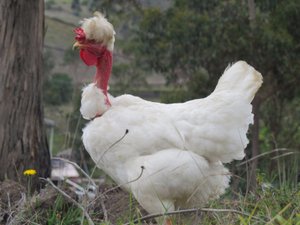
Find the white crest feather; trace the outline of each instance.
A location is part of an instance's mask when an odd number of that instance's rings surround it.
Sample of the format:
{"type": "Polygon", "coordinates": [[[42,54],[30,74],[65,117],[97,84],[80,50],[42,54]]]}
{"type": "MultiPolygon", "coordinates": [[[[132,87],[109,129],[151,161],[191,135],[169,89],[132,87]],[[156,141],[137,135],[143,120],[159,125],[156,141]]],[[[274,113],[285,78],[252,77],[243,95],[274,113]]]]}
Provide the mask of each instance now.
{"type": "Polygon", "coordinates": [[[95,12],[93,17],[89,18],[86,18],[81,21],[81,27],[84,31],[87,39],[94,40],[107,46],[108,50],[113,51],[114,46],[115,36],[114,38],[115,32],[113,26],[104,16],[104,15],[99,12],[95,12]]]}

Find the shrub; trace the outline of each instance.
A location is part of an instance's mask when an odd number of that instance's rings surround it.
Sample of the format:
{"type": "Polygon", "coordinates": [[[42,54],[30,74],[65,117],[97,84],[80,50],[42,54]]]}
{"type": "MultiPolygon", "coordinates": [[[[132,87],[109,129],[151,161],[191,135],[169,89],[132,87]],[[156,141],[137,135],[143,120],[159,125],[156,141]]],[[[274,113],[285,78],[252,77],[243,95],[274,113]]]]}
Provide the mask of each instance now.
{"type": "Polygon", "coordinates": [[[61,73],[55,73],[57,74],[53,74],[48,80],[47,79],[44,85],[44,100],[47,104],[56,105],[60,105],[64,103],[68,103],[71,100],[72,96],[73,89],[72,80],[67,74],[61,73]]]}

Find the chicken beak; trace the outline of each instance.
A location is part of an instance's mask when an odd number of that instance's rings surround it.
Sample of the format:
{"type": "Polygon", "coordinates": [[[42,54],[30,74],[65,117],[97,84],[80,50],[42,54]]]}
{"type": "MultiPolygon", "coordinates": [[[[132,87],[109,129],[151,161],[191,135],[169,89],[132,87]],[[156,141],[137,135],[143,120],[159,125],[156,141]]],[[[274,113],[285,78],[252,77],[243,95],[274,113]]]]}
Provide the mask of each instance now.
{"type": "Polygon", "coordinates": [[[79,43],[77,40],[73,45],[72,50],[73,48],[73,50],[77,48],[81,49],[84,45],[79,43]]]}

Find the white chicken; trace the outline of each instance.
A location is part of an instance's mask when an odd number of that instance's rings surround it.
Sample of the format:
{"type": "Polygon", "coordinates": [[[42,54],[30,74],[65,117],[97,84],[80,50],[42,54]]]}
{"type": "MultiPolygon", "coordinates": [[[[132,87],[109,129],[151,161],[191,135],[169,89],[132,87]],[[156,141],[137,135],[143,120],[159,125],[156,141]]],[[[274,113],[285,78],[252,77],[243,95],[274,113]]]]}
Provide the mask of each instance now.
{"type": "Polygon", "coordinates": [[[142,207],[150,213],[162,213],[175,210],[180,208],[201,207],[210,200],[219,197],[229,185],[230,173],[222,164],[235,160],[241,160],[244,156],[244,150],[248,143],[246,134],[249,126],[253,121],[251,101],[262,83],[262,75],[245,62],[241,61],[235,63],[227,68],[219,80],[215,90],[208,97],[177,104],[165,104],[150,102],[131,95],[123,95],[114,98],[107,93],[108,82],[112,66],[112,55],[115,33],[113,27],[99,12],[93,17],[82,21],[81,27],[75,30],[77,42],[73,45],[80,48],[80,56],[87,65],[95,65],[97,69],[94,82],[83,89],[80,111],[83,117],[91,120],[83,130],[82,139],[85,147],[97,165],[116,181],[132,193],[142,207]]]}

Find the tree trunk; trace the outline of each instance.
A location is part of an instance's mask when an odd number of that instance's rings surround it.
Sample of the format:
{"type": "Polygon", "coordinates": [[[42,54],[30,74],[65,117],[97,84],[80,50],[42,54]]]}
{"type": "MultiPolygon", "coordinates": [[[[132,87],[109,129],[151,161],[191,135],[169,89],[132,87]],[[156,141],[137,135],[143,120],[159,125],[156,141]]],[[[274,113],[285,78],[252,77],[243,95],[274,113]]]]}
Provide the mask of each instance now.
{"type": "MultiPolygon", "coordinates": [[[[251,158],[255,157],[260,154],[259,153],[259,110],[260,102],[258,98],[256,97],[255,96],[253,103],[254,124],[253,123],[252,130],[252,145],[251,158]]],[[[258,158],[257,158],[250,162],[249,174],[248,178],[249,178],[247,185],[247,190],[252,191],[250,192],[255,192],[257,184],[256,176],[256,172],[258,165],[258,158]]]]}
{"type": "MultiPolygon", "coordinates": [[[[251,158],[255,157],[260,154],[259,153],[259,108],[260,102],[258,98],[259,97],[255,97],[252,103],[253,105],[254,123],[252,127],[252,141],[251,158]]],[[[258,165],[258,159],[254,159],[250,164],[249,171],[247,171],[248,174],[247,191],[255,192],[257,184],[256,176],[256,172],[258,165]]],[[[252,29],[252,34],[254,31],[255,27],[256,13],[255,4],[255,0],[248,0],[248,4],[249,22],[252,29]]],[[[251,41],[252,49],[255,49],[253,41],[251,41]]]]}
{"type": "Polygon", "coordinates": [[[44,20],[44,0],[1,0],[0,7],[0,110],[0,181],[8,178],[26,183],[28,178],[24,177],[23,171],[29,169],[35,169],[37,172],[37,176],[33,176],[31,181],[34,187],[38,187],[38,177],[48,177],[50,174],[50,159],[43,121],[42,98],[42,58],[43,42],[44,20]]]}
{"type": "Polygon", "coordinates": [[[255,5],[255,1],[253,0],[248,0],[248,7],[249,17],[250,23],[254,23],[255,22],[256,14],[255,5]]]}

